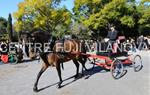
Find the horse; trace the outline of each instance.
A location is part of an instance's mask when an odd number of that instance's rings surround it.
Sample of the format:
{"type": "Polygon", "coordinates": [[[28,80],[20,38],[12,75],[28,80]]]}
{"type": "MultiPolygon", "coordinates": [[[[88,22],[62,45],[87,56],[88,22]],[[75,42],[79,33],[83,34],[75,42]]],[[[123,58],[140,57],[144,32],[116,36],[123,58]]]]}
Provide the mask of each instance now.
{"type": "Polygon", "coordinates": [[[53,52],[49,52],[41,53],[40,56],[43,61],[41,69],[38,74],[36,80],[34,84],[33,90],[36,92],[38,91],[38,86],[37,88],[38,82],[41,76],[46,69],[51,66],[56,68],[58,74],[59,80],[58,86],[56,87],[60,88],[63,86],[61,85],[63,81],[61,75],[61,68],[60,64],[68,61],[72,60],[76,67],[76,72],[75,79],[77,79],[79,75],[79,61],[82,65],[82,75],[83,73],[83,69],[87,70],[88,71],[86,67],[85,68],[85,63],[87,59],[86,55],[82,55],[81,53],[86,53],[86,48],[84,44],[84,40],[83,42],[79,40],[75,39],[66,39],[68,40],[60,41],[61,40],[56,41],[50,40],[52,41],[51,44],[53,44],[51,48],[52,48],[53,52]],[[63,49],[62,51],[59,47],[57,50],[57,46],[59,43],[59,46],[61,42],[63,49]]]}

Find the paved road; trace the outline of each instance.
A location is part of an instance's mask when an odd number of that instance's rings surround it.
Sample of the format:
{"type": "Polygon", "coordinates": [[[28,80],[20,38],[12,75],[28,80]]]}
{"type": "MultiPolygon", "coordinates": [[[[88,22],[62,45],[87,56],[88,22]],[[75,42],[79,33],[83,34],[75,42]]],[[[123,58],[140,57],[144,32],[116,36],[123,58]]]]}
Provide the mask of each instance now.
{"type": "MultiPolygon", "coordinates": [[[[56,87],[58,80],[57,72],[56,72],[55,68],[49,68],[43,75],[40,80],[38,87],[43,90],[39,91],[41,92],[36,93],[32,91],[33,85],[36,78],[36,76],[40,69],[41,65],[38,61],[27,62],[21,63],[23,64],[13,65],[8,64],[6,65],[0,65],[0,95],[150,95],[149,88],[150,90],[150,70],[149,72],[150,64],[150,52],[143,52],[141,53],[143,60],[143,65],[144,65],[143,69],[139,72],[134,72],[132,68],[127,68],[128,72],[125,76],[118,80],[114,80],[110,74],[111,73],[100,69],[99,67],[96,67],[94,71],[88,72],[86,72],[86,76],[79,79],[75,81],[72,80],[74,80],[71,76],[75,75],[75,67],[71,61],[64,64],[65,71],[62,71],[62,75],[65,80],[63,83],[64,87],[60,89],[57,89],[56,87]]],[[[88,68],[92,67],[92,66],[88,64],[87,66],[88,68]]]]}

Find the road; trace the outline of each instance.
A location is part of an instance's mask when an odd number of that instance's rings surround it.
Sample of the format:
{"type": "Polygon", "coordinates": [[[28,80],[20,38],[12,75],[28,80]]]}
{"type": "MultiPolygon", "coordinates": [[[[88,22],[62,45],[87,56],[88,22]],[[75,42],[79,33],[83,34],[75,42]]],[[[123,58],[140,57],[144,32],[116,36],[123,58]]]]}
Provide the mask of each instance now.
{"type": "MultiPolygon", "coordinates": [[[[38,86],[41,91],[37,93],[33,92],[32,88],[36,78],[36,76],[39,71],[41,67],[41,62],[35,61],[30,61],[15,65],[6,64],[4,65],[0,65],[0,95],[150,95],[149,88],[150,90],[150,70],[149,72],[150,64],[150,51],[145,51],[140,53],[142,57],[143,61],[143,69],[139,72],[135,72],[134,73],[133,68],[127,68],[128,71],[127,74],[120,79],[118,80],[114,80],[111,75],[110,72],[106,72],[106,71],[99,68],[100,67],[95,67],[93,71],[87,72],[85,72],[85,76],[75,81],[72,81],[75,79],[71,77],[75,74],[76,69],[74,65],[71,61],[69,62],[64,63],[64,71],[62,71],[62,77],[65,81],[63,83],[64,87],[60,89],[56,88],[58,80],[58,78],[57,73],[55,68],[50,68],[43,74],[41,78],[38,86]]],[[[89,68],[93,67],[87,62],[86,66],[89,68]]]]}

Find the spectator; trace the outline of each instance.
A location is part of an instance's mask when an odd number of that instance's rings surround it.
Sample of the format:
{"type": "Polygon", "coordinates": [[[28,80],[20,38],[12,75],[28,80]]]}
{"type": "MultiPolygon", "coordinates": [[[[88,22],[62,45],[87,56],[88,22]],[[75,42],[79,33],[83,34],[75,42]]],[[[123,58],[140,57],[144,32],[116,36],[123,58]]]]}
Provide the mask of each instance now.
{"type": "Polygon", "coordinates": [[[139,36],[137,39],[137,43],[136,43],[139,50],[142,50],[144,39],[143,35],[139,36]]]}

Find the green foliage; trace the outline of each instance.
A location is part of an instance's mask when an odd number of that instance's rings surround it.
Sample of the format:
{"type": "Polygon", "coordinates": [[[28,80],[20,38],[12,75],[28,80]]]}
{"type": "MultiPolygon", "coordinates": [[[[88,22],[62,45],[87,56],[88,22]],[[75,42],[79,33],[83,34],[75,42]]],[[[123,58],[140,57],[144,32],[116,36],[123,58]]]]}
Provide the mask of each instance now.
{"type": "Polygon", "coordinates": [[[62,38],[66,35],[70,35],[70,31],[69,27],[67,27],[63,25],[59,25],[55,28],[56,30],[57,31],[53,32],[53,35],[59,38],[62,38]]]}
{"type": "Polygon", "coordinates": [[[1,17],[0,18],[0,34],[1,34],[6,32],[7,24],[7,20],[5,18],[1,17]]]}
{"type": "Polygon", "coordinates": [[[7,40],[8,38],[8,34],[6,30],[7,30],[7,20],[5,18],[1,17],[0,18],[0,40],[7,40]]]}
{"type": "Polygon", "coordinates": [[[122,32],[120,33],[126,36],[137,36],[140,34],[148,34],[144,32],[146,31],[150,31],[150,4],[148,4],[149,0],[141,0],[141,1],[137,3],[136,0],[74,0],[73,16],[65,7],[61,8],[60,9],[59,5],[62,0],[24,0],[23,2],[19,3],[18,7],[18,11],[14,13],[14,16],[17,21],[15,22],[14,26],[16,31],[32,31],[36,29],[39,29],[43,31],[47,31],[60,38],[65,35],[73,34],[77,35],[81,38],[90,38],[88,37],[92,34],[90,31],[94,32],[95,37],[106,36],[108,29],[108,25],[111,24],[115,25],[117,30],[122,32]],[[72,19],[74,19],[74,22],[72,22],[72,19]]]}
{"type": "Polygon", "coordinates": [[[43,31],[47,31],[53,33],[51,32],[56,32],[57,29],[56,28],[57,26],[62,25],[66,27],[68,27],[71,22],[71,14],[65,7],[61,8],[59,8],[57,7],[61,0],[26,0],[23,2],[19,3],[18,7],[19,7],[18,11],[14,13],[14,16],[17,21],[15,24],[15,27],[16,31],[24,31],[28,30],[29,31],[33,31],[35,29],[39,29],[43,31]]]}
{"type": "Polygon", "coordinates": [[[13,34],[12,25],[12,19],[11,14],[9,14],[8,19],[7,28],[7,32],[9,36],[9,41],[12,41],[13,34]]]}
{"type": "Polygon", "coordinates": [[[133,17],[127,16],[123,16],[120,20],[123,25],[127,25],[129,27],[134,27],[135,21],[134,23],[133,17]]]}
{"type": "Polygon", "coordinates": [[[139,18],[138,24],[141,26],[139,28],[140,34],[149,35],[150,35],[150,30],[149,32],[150,29],[150,0],[141,0],[140,6],[138,6],[138,11],[140,15],[140,20],[139,18]],[[146,3],[148,3],[149,1],[149,4],[146,3]]]}
{"type": "Polygon", "coordinates": [[[91,30],[95,30],[93,31],[98,33],[97,34],[102,36],[103,33],[101,32],[105,31],[107,32],[108,30],[107,26],[110,24],[111,24],[115,25],[118,30],[118,31],[122,31],[125,36],[131,36],[130,33],[133,36],[135,36],[142,32],[140,31],[143,30],[148,29],[148,28],[150,25],[150,5],[146,3],[150,1],[148,0],[142,0],[139,5],[138,3],[137,5],[136,0],[82,0],[80,3],[80,0],[75,0],[75,6],[73,10],[75,14],[75,20],[83,24],[91,30]],[[98,32],[99,30],[100,32],[98,32]],[[145,27],[147,28],[144,28],[145,27]],[[101,34],[98,34],[99,33],[101,34]]]}
{"type": "Polygon", "coordinates": [[[82,24],[77,22],[75,22],[73,26],[72,24],[71,34],[78,36],[78,38],[83,39],[89,39],[89,37],[90,33],[88,28],[82,24]]]}

